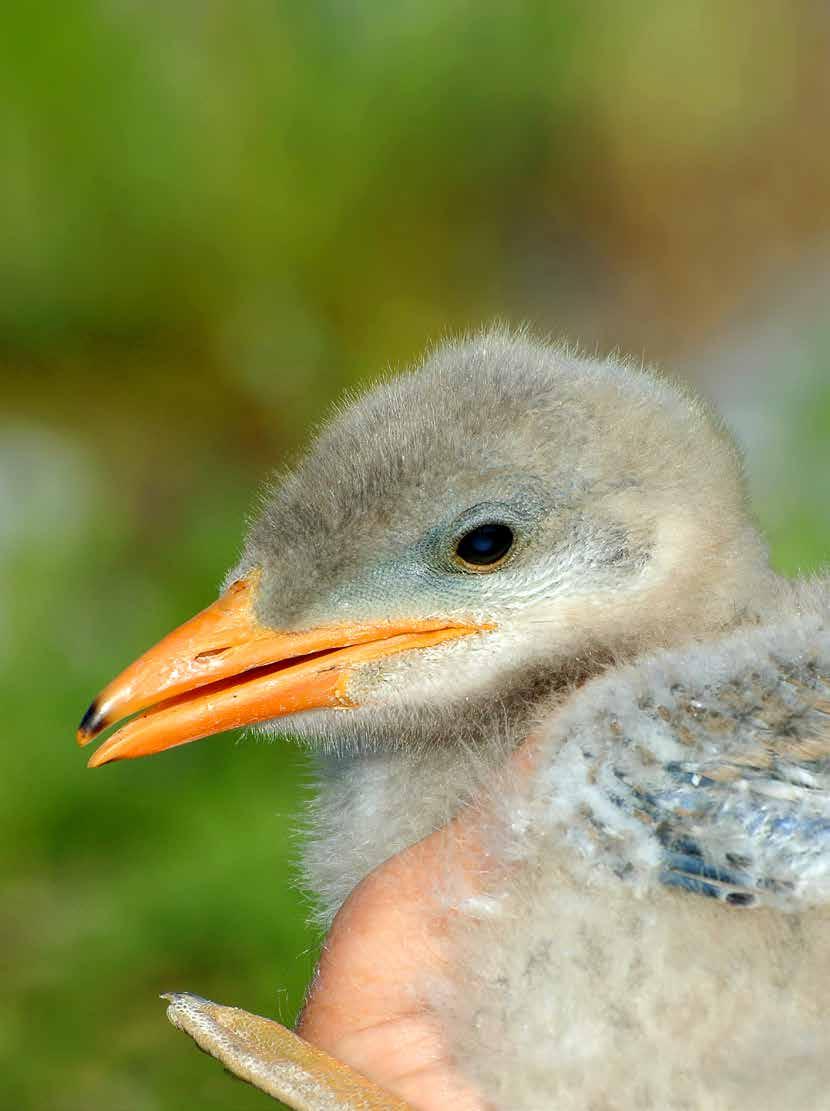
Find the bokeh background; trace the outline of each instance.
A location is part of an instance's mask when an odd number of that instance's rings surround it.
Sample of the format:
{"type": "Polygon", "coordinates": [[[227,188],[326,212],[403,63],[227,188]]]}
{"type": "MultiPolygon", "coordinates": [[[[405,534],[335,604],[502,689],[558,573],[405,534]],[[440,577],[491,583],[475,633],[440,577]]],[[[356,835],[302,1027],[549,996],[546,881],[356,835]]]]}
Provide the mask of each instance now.
{"type": "Polygon", "coordinates": [[[261,1108],[266,1098],[225,1076],[165,1023],[158,992],[183,988],[291,1021],[313,966],[315,940],[291,874],[292,824],[308,788],[300,751],[226,736],[146,760],[87,773],[72,732],[91,695],[138,652],[213,597],[267,471],[292,453],[340,391],[415,356],[429,340],[497,318],[668,365],[718,402],[744,442],[759,514],[783,571],[817,568],[830,552],[830,205],[830,8],[811,2],[488,3],[483,0],[404,0],[394,3],[79,0],[35,0],[6,9],[0,43],[0,674],[3,738],[0,754],[0,1081],[4,1106],[54,1111],[261,1108]]]}

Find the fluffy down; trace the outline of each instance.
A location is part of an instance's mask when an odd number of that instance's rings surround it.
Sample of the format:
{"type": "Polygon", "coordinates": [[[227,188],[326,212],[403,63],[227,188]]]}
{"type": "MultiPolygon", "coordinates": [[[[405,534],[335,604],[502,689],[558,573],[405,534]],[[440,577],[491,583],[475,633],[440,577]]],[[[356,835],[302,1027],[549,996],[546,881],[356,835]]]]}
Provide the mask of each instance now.
{"type": "Polygon", "coordinates": [[[623,1111],[638,1108],[787,1111],[792,1108],[827,1108],[830,1079],[830,851],[830,589],[819,582],[782,592],[762,625],[685,651],[662,652],[592,682],[544,724],[538,771],[529,783],[496,788],[488,848],[504,864],[487,897],[463,906],[456,928],[458,992],[443,990],[435,999],[464,1069],[499,1108],[623,1111]],[[680,855],[698,884],[702,874],[730,876],[732,883],[672,888],[670,862],[680,855]],[[733,905],[724,900],[724,889],[754,896],[733,905]]]}

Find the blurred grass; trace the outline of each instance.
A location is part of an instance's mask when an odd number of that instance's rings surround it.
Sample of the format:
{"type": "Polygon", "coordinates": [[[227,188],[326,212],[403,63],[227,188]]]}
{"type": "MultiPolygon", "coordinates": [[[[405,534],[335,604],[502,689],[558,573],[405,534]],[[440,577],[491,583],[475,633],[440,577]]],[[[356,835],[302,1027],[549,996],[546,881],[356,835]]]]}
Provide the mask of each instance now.
{"type": "MultiPolygon", "coordinates": [[[[87,772],[71,734],[89,699],[126,661],[209,600],[237,551],[244,519],[269,468],[295,451],[332,397],[445,333],[501,315],[594,344],[690,365],[773,282],[797,289],[806,269],[826,266],[830,146],[818,139],[826,130],[828,22],[820,7],[786,2],[675,5],[430,2],[393,5],[170,3],[35,0],[6,10],[0,44],[0,374],[0,693],[7,741],[0,752],[0,938],[6,971],[0,1003],[0,1067],[8,1106],[67,1111],[98,1105],[119,1111],[262,1106],[264,1098],[221,1075],[164,1022],[159,991],[181,988],[292,1020],[312,968],[314,946],[291,875],[292,826],[305,792],[303,755],[289,746],[215,738],[153,759],[87,772]]],[[[830,550],[826,496],[830,451],[829,341],[820,317],[803,319],[794,305],[765,409],[775,417],[750,448],[758,505],[779,566],[790,571],[818,566],[830,550]]],[[[757,389],[750,356],[737,405],[757,389]]]]}
{"type": "Polygon", "coordinates": [[[37,460],[51,512],[44,533],[20,542],[19,555],[3,568],[15,591],[3,594],[4,641],[12,650],[3,714],[15,732],[3,754],[0,831],[3,883],[1,924],[3,952],[14,956],[5,975],[2,1027],[4,1091],[17,1107],[82,1108],[94,1103],[114,1108],[172,1107],[185,1091],[201,1107],[246,1106],[247,1091],[225,1089],[165,1023],[158,992],[181,987],[292,1019],[313,965],[300,902],[288,879],[291,845],[287,822],[303,795],[302,768],[290,748],[250,743],[236,748],[229,737],[173,753],[167,762],[146,761],[100,776],[87,771],[70,735],[85,698],[131,655],[208,598],[232,552],[248,493],[219,475],[210,495],[159,534],[121,514],[116,482],[100,476],[91,498],[73,500],[71,479],[54,505],[55,473],[68,474],[67,460],[40,439],[37,460]],[[149,531],[163,544],[155,550],[149,531]]]}
{"type": "Polygon", "coordinates": [[[809,397],[789,417],[783,430],[785,445],[783,459],[778,461],[778,475],[770,479],[770,487],[758,505],[765,532],[769,540],[774,564],[784,575],[807,573],[830,566],[830,508],[828,504],[828,479],[830,475],[830,344],[824,348],[822,362],[809,397]]]}

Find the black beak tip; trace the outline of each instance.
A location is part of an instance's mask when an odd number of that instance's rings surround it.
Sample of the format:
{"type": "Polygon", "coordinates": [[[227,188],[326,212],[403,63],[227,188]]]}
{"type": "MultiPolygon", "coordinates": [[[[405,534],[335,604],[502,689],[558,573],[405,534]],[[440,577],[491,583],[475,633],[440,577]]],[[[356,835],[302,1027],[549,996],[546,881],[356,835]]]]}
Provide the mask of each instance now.
{"type": "Polygon", "coordinates": [[[103,715],[101,713],[96,700],[92,702],[86,711],[82,719],[78,728],[78,737],[82,740],[90,739],[100,732],[105,723],[103,715]]]}

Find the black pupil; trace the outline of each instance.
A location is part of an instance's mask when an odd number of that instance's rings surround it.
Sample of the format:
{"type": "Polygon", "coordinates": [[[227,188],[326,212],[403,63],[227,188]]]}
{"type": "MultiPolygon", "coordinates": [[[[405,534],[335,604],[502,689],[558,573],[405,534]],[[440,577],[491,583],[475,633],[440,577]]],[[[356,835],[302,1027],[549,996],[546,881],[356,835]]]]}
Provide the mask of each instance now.
{"type": "Polygon", "coordinates": [[[498,562],[509,552],[514,540],[512,530],[506,525],[493,523],[483,525],[463,536],[457,545],[456,552],[463,561],[473,566],[487,566],[498,562]]]}

